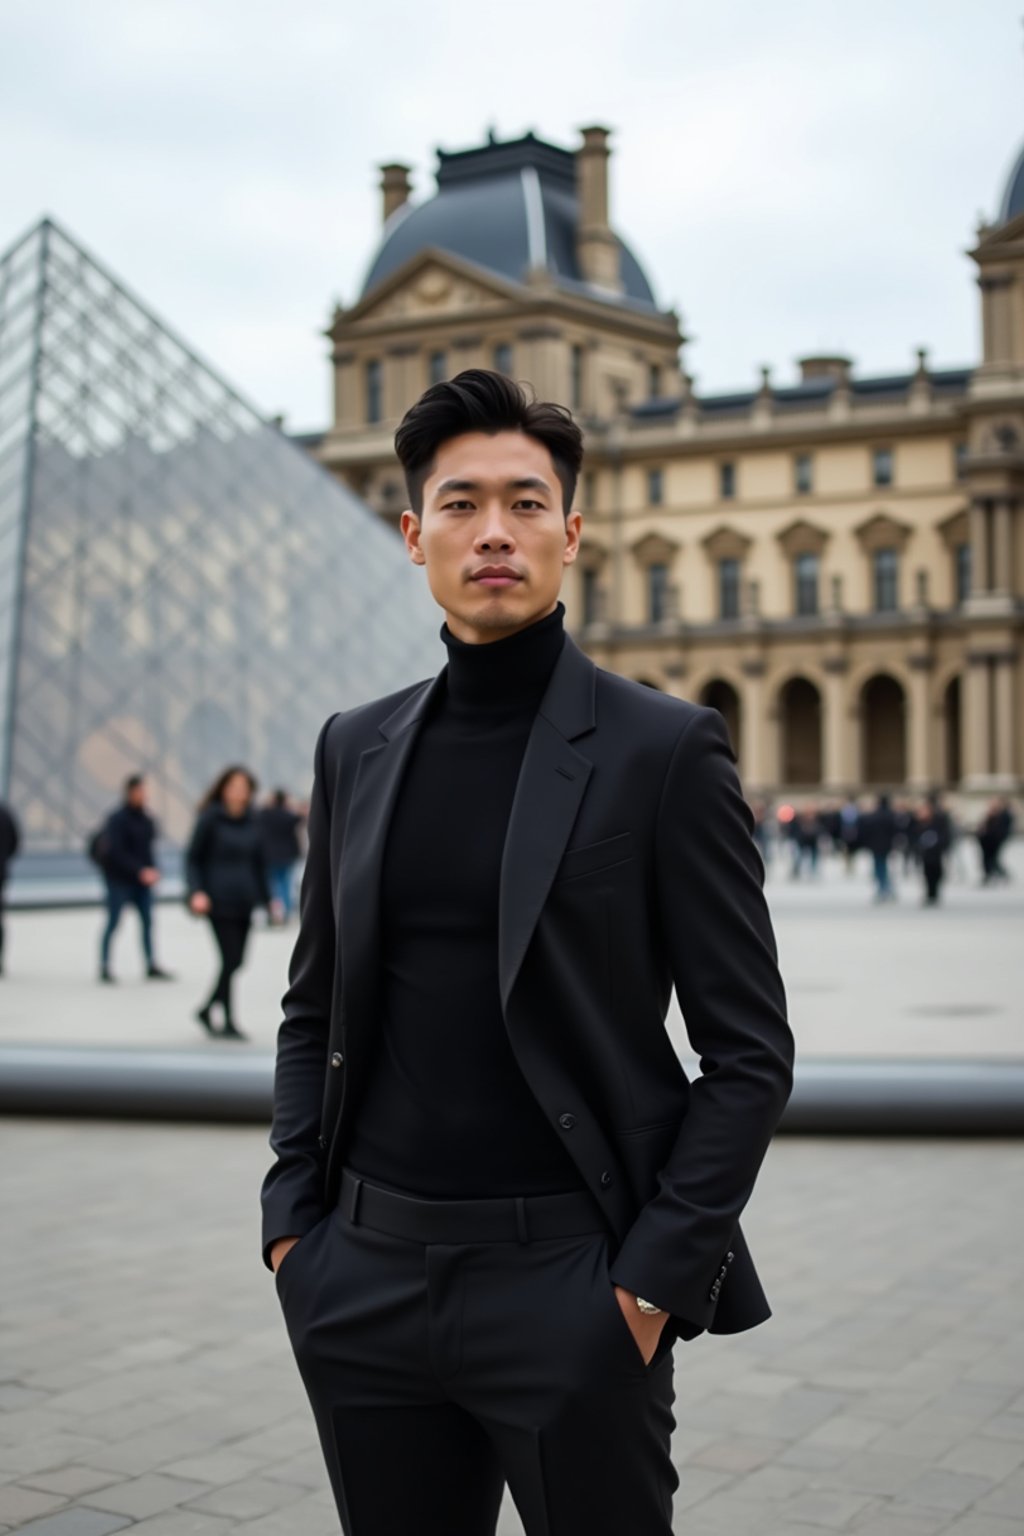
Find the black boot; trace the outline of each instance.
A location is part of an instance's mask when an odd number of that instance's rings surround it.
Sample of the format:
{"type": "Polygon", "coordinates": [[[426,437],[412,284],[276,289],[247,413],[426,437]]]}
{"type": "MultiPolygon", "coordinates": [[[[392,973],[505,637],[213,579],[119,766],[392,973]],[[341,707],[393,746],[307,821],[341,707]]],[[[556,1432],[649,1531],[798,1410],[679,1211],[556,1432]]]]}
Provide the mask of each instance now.
{"type": "Polygon", "coordinates": [[[227,1019],[221,1032],[222,1037],[237,1040],[246,1040],[250,1037],[239,1029],[231,1019],[227,1019]]]}
{"type": "Polygon", "coordinates": [[[99,974],[99,981],[102,983],[115,983],[116,979],[110,970],[107,966],[101,966],[99,974]]]}
{"type": "Polygon", "coordinates": [[[146,973],[147,979],[166,980],[175,980],[175,975],[161,968],[152,962],[148,967],[146,973]]]}
{"type": "Polygon", "coordinates": [[[211,1005],[207,1004],[197,1010],[195,1016],[198,1022],[201,1024],[208,1034],[212,1036],[218,1033],[213,1023],[211,1009],[211,1005]]]}

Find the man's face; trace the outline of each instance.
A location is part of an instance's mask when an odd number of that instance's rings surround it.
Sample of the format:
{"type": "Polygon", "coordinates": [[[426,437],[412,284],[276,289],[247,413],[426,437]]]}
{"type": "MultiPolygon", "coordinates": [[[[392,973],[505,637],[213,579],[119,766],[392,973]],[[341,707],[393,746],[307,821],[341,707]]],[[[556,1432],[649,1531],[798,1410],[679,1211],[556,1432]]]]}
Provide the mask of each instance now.
{"type": "Polygon", "coordinates": [[[135,808],[144,808],[146,801],[146,785],[142,783],[131,787],[128,792],[128,804],[135,808]]]}
{"type": "Polygon", "coordinates": [[[555,610],[564,569],[577,558],[582,518],[579,513],[563,515],[563,494],[550,453],[539,441],[515,430],[496,434],[468,433],[443,443],[424,486],[422,514],[403,513],[401,528],[413,563],[425,565],[430,588],[456,638],[478,644],[513,633],[555,610]]]}

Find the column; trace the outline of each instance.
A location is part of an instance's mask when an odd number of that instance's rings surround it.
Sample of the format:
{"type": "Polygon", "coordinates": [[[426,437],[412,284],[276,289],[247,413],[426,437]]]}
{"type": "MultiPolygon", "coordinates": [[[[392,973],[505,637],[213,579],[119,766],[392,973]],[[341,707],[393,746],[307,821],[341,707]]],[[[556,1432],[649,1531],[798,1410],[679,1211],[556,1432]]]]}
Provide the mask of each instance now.
{"type": "Polygon", "coordinates": [[[1008,594],[1013,590],[1012,502],[1007,498],[1001,498],[995,502],[992,513],[993,522],[991,586],[992,590],[1008,594]]]}
{"type": "Polygon", "coordinates": [[[764,662],[750,660],[742,664],[745,682],[741,698],[741,726],[740,730],[742,759],[740,765],[741,776],[745,790],[764,789],[778,777],[769,766],[768,733],[764,707],[764,662]]]}
{"type": "Polygon", "coordinates": [[[969,534],[971,550],[971,595],[975,596],[987,593],[990,588],[988,526],[988,507],[986,502],[976,499],[971,502],[969,512],[969,534]]]}
{"type": "Polygon", "coordinates": [[[921,655],[909,657],[910,677],[909,718],[907,724],[907,786],[917,790],[926,789],[934,780],[931,757],[931,733],[930,677],[932,661],[930,656],[921,655]]]}
{"type": "Polygon", "coordinates": [[[995,672],[993,689],[995,714],[994,726],[995,750],[994,772],[1001,778],[1012,781],[1015,772],[1014,749],[1016,726],[1014,703],[1014,658],[1011,654],[997,656],[992,664],[995,672]]]}
{"type": "Polygon", "coordinates": [[[844,792],[856,783],[858,777],[849,758],[849,719],[846,700],[847,684],[847,660],[843,657],[831,657],[824,660],[825,679],[823,734],[823,787],[833,794],[844,792]]]}
{"type": "Polygon", "coordinates": [[[990,758],[990,678],[988,657],[983,653],[968,654],[964,680],[964,700],[963,773],[965,781],[989,779],[992,769],[990,758]]]}

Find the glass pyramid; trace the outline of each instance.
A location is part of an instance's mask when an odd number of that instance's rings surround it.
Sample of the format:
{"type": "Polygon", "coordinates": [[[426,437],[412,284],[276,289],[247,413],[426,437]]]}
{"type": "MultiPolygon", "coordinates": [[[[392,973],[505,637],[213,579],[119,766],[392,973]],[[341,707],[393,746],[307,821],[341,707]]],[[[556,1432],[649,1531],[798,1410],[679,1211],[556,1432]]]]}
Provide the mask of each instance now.
{"type": "Polygon", "coordinates": [[[143,770],[164,836],[177,843],[187,837],[198,796],[221,768],[237,760],[250,766],[264,786],[308,792],[315,735],[327,715],[433,674],[443,660],[439,613],[395,533],[238,396],[52,222],[45,221],[0,259],[0,796],[13,806],[32,851],[80,851],[86,836],[118,798],[125,775],[143,770]]]}

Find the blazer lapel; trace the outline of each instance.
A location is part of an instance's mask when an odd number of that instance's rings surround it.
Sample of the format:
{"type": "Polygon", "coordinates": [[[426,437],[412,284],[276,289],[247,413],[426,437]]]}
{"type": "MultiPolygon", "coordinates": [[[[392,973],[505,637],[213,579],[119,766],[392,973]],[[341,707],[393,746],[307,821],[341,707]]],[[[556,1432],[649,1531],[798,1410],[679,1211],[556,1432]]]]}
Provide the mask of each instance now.
{"type": "Polygon", "coordinates": [[[433,700],[443,684],[446,667],[438,675],[413,694],[378,727],[385,740],[361,753],[349,806],[339,871],[339,929],[341,953],[341,993],[347,1022],[359,1023],[371,1011],[379,977],[380,945],[379,899],[384,849],[402,778],[421,726],[433,700]]]}
{"type": "Polygon", "coordinates": [[[594,728],[594,703],[596,668],[567,636],[531,730],[517,784],[505,840],[500,877],[499,912],[499,976],[502,1007],[506,1005],[576,819],[593,766],[570,742],[594,728]]]}

